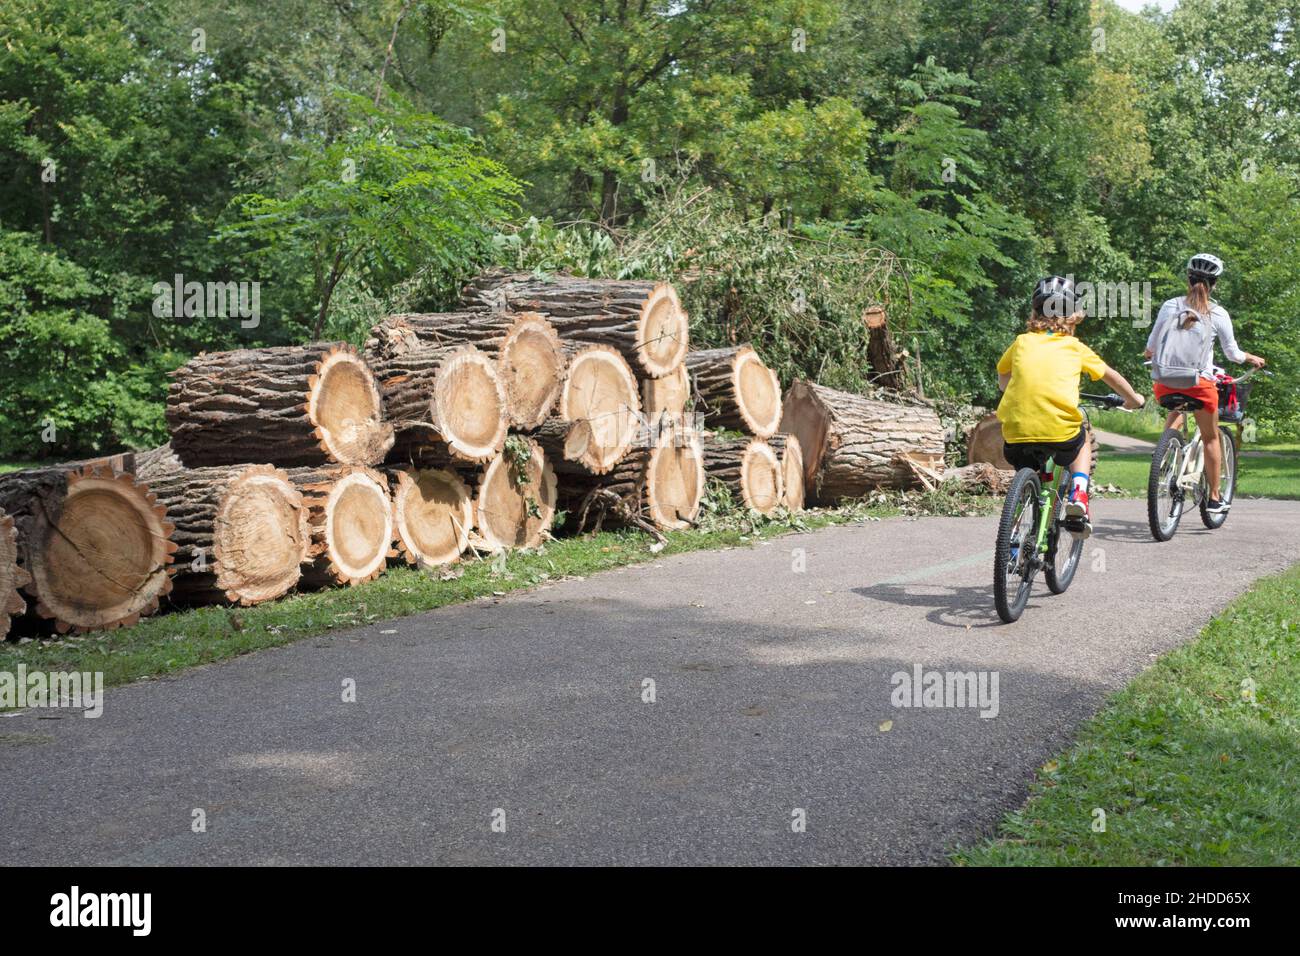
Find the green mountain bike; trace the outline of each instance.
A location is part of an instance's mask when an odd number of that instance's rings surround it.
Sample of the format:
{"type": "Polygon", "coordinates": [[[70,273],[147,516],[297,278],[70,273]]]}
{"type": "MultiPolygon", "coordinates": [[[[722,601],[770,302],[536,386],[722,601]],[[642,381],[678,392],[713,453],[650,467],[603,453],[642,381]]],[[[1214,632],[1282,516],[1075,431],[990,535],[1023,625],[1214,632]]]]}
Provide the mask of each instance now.
{"type": "MultiPolygon", "coordinates": [[[[1056,465],[1051,472],[1044,472],[1048,457],[1045,452],[1039,469],[1021,468],[1014,476],[1003,508],[995,547],[994,592],[996,609],[1002,621],[1008,623],[1018,620],[1028,602],[1036,576],[1041,570],[1052,594],[1064,594],[1076,574],[1083,550],[1084,540],[1069,533],[1064,527],[1066,506],[1072,482],[1068,470],[1056,465]]],[[[1125,401],[1118,395],[1085,395],[1081,396],[1081,408],[1087,418],[1086,406],[1121,407],[1125,401]]]]}

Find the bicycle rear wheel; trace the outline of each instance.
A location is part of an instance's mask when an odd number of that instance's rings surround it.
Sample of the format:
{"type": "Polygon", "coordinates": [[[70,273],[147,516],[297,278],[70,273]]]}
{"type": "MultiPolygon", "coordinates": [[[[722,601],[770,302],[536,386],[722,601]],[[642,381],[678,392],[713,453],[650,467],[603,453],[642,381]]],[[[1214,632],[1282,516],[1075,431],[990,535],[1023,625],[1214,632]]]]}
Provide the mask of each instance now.
{"type": "Polygon", "coordinates": [[[994,583],[995,606],[1002,621],[1012,623],[1018,619],[1028,602],[1037,565],[1036,536],[1041,512],[1039,498],[1040,485],[1038,476],[1033,469],[1020,469],[1014,477],[1003,508],[995,550],[994,583]]]}
{"type": "Polygon", "coordinates": [[[1050,591],[1055,594],[1062,594],[1068,589],[1078,569],[1085,540],[1069,533],[1064,527],[1065,506],[1073,483],[1068,473],[1061,481],[1053,504],[1054,512],[1049,530],[1048,549],[1045,566],[1045,579],[1050,591]]]}
{"type": "MultiPolygon", "coordinates": [[[[1222,466],[1221,486],[1223,503],[1230,505],[1235,495],[1238,458],[1234,437],[1226,427],[1219,425],[1222,466]]],[[[1207,508],[1208,490],[1200,504],[1200,514],[1202,522],[1207,528],[1216,529],[1222,526],[1226,520],[1228,514],[1209,515],[1207,508]]]]}
{"type": "Polygon", "coordinates": [[[1181,465],[1185,444],[1182,433],[1175,429],[1166,429],[1157,444],[1153,454],[1149,476],[1147,498],[1149,526],[1153,537],[1158,541],[1169,541],[1176,531],[1184,509],[1185,493],[1175,485],[1181,465]]]}

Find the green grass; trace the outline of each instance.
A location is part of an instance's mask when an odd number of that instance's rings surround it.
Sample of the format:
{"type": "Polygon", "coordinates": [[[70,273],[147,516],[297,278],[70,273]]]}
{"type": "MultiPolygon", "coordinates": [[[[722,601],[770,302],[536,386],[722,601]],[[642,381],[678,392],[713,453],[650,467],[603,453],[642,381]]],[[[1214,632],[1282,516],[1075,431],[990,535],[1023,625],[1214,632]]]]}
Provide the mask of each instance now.
{"type": "MultiPolygon", "coordinates": [[[[1287,499],[1300,499],[1300,453],[1277,451],[1270,447],[1266,456],[1245,455],[1238,460],[1239,469],[1237,497],[1265,497],[1287,499]]],[[[1152,457],[1148,454],[1124,454],[1112,452],[1101,452],[1093,482],[1099,485],[1113,484],[1127,494],[1145,496],[1152,457]]],[[[1246,445],[1246,451],[1256,450],[1258,446],[1246,445]]]]}
{"type": "Polygon", "coordinates": [[[36,467],[41,464],[37,462],[19,461],[14,461],[8,462],[0,461],[0,474],[36,467]]]}
{"type": "MultiPolygon", "coordinates": [[[[1094,427],[1101,430],[1154,442],[1158,440],[1163,431],[1165,414],[1163,409],[1158,409],[1159,415],[1147,409],[1134,413],[1116,409],[1098,408],[1088,410],[1088,416],[1094,427]]],[[[1156,408],[1153,404],[1148,408],[1156,408]]]]}
{"type": "Polygon", "coordinates": [[[998,504],[991,498],[936,492],[926,494],[878,495],[869,503],[766,520],[727,511],[725,502],[712,500],[699,529],[670,533],[662,551],[651,551],[655,538],[642,532],[622,531],[553,540],[541,552],[514,551],[503,561],[469,559],[448,569],[393,568],[374,581],[358,586],[295,595],[252,608],[210,607],[157,615],[129,628],[51,639],[0,642],[0,671],[13,671],[20,662],[30,670],[103,672],[108,686],[158,676],[343,628],[354,627],[557,580],[695,550],[743,545],[782,534],[901,514],[988,514],[998,504]]]}
{"type": "Polygon", "coordinates": [[[966,865],[1300,865],[1300,655],[1300,564],[1281,574],[1262,580],[1213,620],[1195,641],[1169,653],[1112,698],[1102,712],[1082,727],[1075,747],[1040,768],[1028,804],[1005,819],[999,837],[953,853],[954,862],[966,865]],[[1094,808],[1105,811],[1105,832],[1093,832],[1094,808]],[[1242,682],[1253,680],[1255,701],[1248,699],[1242,682]]]}

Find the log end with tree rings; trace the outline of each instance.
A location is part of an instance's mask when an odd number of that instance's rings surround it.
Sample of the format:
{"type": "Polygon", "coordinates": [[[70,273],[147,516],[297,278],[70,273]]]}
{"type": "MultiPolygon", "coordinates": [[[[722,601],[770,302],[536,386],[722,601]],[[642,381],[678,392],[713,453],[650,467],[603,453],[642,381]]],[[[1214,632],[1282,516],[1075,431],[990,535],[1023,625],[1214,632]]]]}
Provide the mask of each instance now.
{"type": "Polygon", "coordinates": [[[392,554],[393,532],[393,518],[392,507],[384,478],[369,468],[354,467],[342,470],[330,487],[325,503],[324,542],[330,573],[337,583],[355,585],[375,578],[384,570],[387,558],[392,554]]]}
{"type": "Polygon", "coordinates": [[[396,472],[393,506],[395,529],[399,549],[408,564],[423,566],[438,566],[455,562],[468,546],[470,531],[473,525],[473,501],[468,487],[456,473],[447,469],[410,469],[396,472]]]}
{"type": "Polygon", "coordinates": [[[660,378],[647,378],[642,381],[642,397],[643,409],[647,418],[653,419],[665,414],[674,419],[679,419],[684,415],[690,400],[690,375],[684,363],[660,378]]]}
{"type": "Polygon", "coordinates": [[[486,546],[493,551],[515,548],[535,548],[541,545],[554,519],[557,496],[556,477],[540,445],[533,440],[513,435],[502,453],[484,466],[475,498],[475,525],[486,546]]]}
{"type": "Polygon", "coordinates": [[[323,450],[330,460],[345,464],[372,465],[381,462],[394,443],[392,426],[384,422],[381,394],[373,373],[363,358],[350,346],[333,346],[324,353],[308,383],[307,413],[323,450]]]}
{"type": "Polygon", "coordinates": [[[741,459],[741,476],[740,481],[743,501],[746,507],[765,515],[771,513],[783,503],[784,485],[781,465],[774,450],[766,441],[755,439],[746,446],[741,459]]]}
{"type": "Polygon", "coordinates": [[[640,401],[637,381],[630,367],[618,352],[607,346],[593,345],[576,351],[572,356],[560,400],[559,416],[570,424],[569,438],[565,444],[566,457],[581,464],[594,474],[604,474],[624,456],[636,437],[640,424],[640,401]]]}
{"type": "Polygon", "coordinates": [[[470,462],[484,462],[499,454],[506,436],[507,424],[505,397],[494,360],[472,345],[454,350],[443,359],[439,368],[430,407],[434,427],[455,457],[470,462]]]}
{"type": "Polygon", "coordinates": [[[780,431],[794,437],[799,443],[803,460],[805,489],[815,486],[815,476],[820,466],[829,435],[830,414],[816,393],[806,381],[798,380],[787,391],[784,401],[781,421],[779,427],[780,431]]]}
{"type": "Polygon", "coordinates": [[[498,373],[504,393],[509,424],[518,429],[532,429],[541,425],[557,403],[564,381],[566,357],[555,329],[545,317],[537,313],[520,314],[504,335],[498,348],[498,373]]]}
{"type": "Polygon", "coordinates": [[[9,632],[11,617],[21,615],[26,609],[26,602],[18,590],[31,581],[25,570],[18,565],[17,530],[11,517],[0,510],[0,639],[4,638],[9,632]]]}
{"type": "Polygon", "coordinates": [[[638,320],[637,332],[639,345],[637,353],[644,372],[652,378],[658,378],[671,373],[682,363],[689,346],[689,317],[682,307],[673,286],[667,282],[656,284],[642,306],[638,320]]]}
{"type": "Polygon", "coordinates": [[[699,436],[692,428],[661,428],[658,439],[648,456],[645,479],[645,503],[651,522],[660,529],[677,530],[691,526],[697,518],[704,496],[706,478],[699,436]]]}
{"type": "Polygon", "coordinates": [[[284,472],[269,465],[254,465],[246,468],[231,481],[219,503],[213,525],[212,544],[217,586],[229,601],[252,606],[282,596],[297,584],[310,548],[310,530],[303,496],[284,472]]]}
{"type": "Polygon", "coordinates": [[[42,507],[33,516],[26,549],[37,615],[52,620],[59,633],[129,626],[157,610],[160,597],[170,592],[172,564],[176,548],[171,539],[174,527],[153,495],[131,475],[104,469],[87,468],[66,474],[66,491],[53,514],[42,507]]]}
{"type": "Polygon", "coordinates": [[[806,499],[804,466],[802,449],[798,438],[791,434],[778,434],[770,440],[780,459],[783,490],[782,502],[789,511],[804,510],[806,499]]]}
{"type": "Polygon", "coordinates": [[[765,365],[753,349],[746,346],[738,349],[733,369],[733,387],[738,410],[750,432],[761,438],[768,438],[777,432],[782,413],[782,402],[779,381],[775,373],[765,365]]]}

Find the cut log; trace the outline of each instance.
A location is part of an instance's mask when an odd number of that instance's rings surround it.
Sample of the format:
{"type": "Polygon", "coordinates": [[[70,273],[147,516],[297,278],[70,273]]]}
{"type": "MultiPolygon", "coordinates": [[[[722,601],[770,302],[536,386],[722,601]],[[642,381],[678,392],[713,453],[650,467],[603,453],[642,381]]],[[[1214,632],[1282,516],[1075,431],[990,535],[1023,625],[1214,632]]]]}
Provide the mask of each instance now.
{"type": "Polygon", "coordinates": [[[625,360],[613,349],[603,346],[589,346],[578,351],[572,356],[559,403],[559,414],[543,424],[536,435],[557,471],[582,469],[595,474],[605,474],[627,453],[642,426],[636,378],[625,360]]]}
{"type": "Polygon", "coordinates": [[[324,587],[336,584],[356,585],[377,577],[385,568],[387,558],[397,556],[393,546],[393,511],[385,478],[375,470],[360,466],[335,466],[314,469],[304,468],[288,471],[289,478],[302,493],[307,508],[311,539],[309,562],[303,570],[301,587],[324,587]]]}
{"type": "Polygon", "coordinates": [[[185,467],[168,442],[156,448],[136,453],[123,469],[135,475],[140,480],[147,482],[179,471],[185,467]]]}
{"type": "Polygon", "coordinates": [[[944,461],[944,431],[937,413],[925,402],[898,403],[882,401],[840,391],[805,381],[796,381],[786,395],[780,430],[798,437],[803,455],[806,489],[814,502],[829,503],[860,497],[881,487],[914,487],[919,483],[915,471],[899,458],[905,454],[931,469],[942,470],[944,461]]]}
{"type": "Polygon", "coordinates": [[[392,427],[383,422],[380,394],[370,368],[353,347],[338,342],[199,354],[173,373],[167,401],[167,421],[171,431],[171,444],[178,457],[189,467],[265,462],[288,466],[336,463],[369,465],[380,463],[393,443],[392,427]]]}
{"type": "Polygon", "coordinates": [[[18,590],[30,583],[30,578],[18,562],[18,533],[12,517],[0,510],[0,641],[9,633],[11,617],[23,614],[26,609],[26,602],[18,590]]]}
{"type": "Polygon", "coordinates": [[[642,404],[644,413],[647,419],[654,420],[665,414],[675,420],[679,420],[684,416],[691,401],[691,377],[684,362],[674,370],[659,378],[646,378],[642,380],[642,404]]]}
{"type": "Polygon", "coordinates": [[[468,463],[483,463],[498,454],[505,439],[507,428],[505,396],[497,375],[497,363],[486,353],[471,345],[419,345],[391,355],[374,366],[383,394],[384,410],[397,435],[391,459],[410,460],[413,450],[427,444],[442,443],[455,458],[468,463]]]}
{"type": "Polygon", "coordinates": [[[406,314],[390,316],[372,329],[366,347],[366,354],[376,366],[396,355],[422,345],[442,347],[472,343],[495,361],[505,398],[507,419],[512,428],[535,429],[551,414],[559,397],[565,371],[566,358],[555,329],[545,317],[537,313],[458,312],[427,314],[406,314]]]}
{"type": "Polygon", "coordinates": [[[767,438],[776,433],[782,415],[780,385],[775,373],[765,366],[755,351],[748,344],[735,347],[705,350],[687,353],[686,365],[693,379],[693,385],[704,424],[712,428],[744,431],[762,438],[767,438]]]}
{"type": "Polygon", "coordinates": [[[311,541],[304,498],[285,473],[269,465],[237,465],[156,472],[150,486],[175,526],[173,538],[177,548],[172,601],[179,604],[235,603],[248,606],[283,596],[299,582],[301,564],[307,560],[311,541]]]}
{"type": "Polygon", "coordinates": [[[128,474],[105,467],[56,466],[11,473],[0,478],[0,508],[11,516],[18,532],[18,561],[31,577],[26,590],[35,600],[35,614],[52,621],[58,633],[130,626],[158,609],[159,599],[170,591],[172,563],[176,547],[170,540],[174,527],[148,487],[128,474]]]}
{"type": "Polygon", "coordinates": [[[542,280],[530,274],[511,274],[497,271],[481,275],[464,288],[461,301],[467,306],[492,311],[541,312],[549,318],[562,339],[610,346],[617,350],[638,373],[657,379],[674,371],[683,359],[689,345],[688,318],[671,283],[636,280],[607,280],[558,275],[542,280]]]}
{"type": "Polygon", "coordinates": [[[473,502],[468,487],[458,474],[448,469],[412,469],[394,471],[393,512],[398,549],[407,563],[423,567],[445,565],[456,561],[468,546],[473,522],[473,502]]]}
{"type": "Polygon", "coordinates": [[[803,511],[806,501],[803,454],[799,441],[794,435],[778,433],[767,440],[780,459],[783,491],[782,502],[790,511],[803,511]]]}
{"type": "Polygon", "coordinates": [[[730,492],[734,501],[763,514],[771,514],[783,501],[784,487],[781,464],[772,446],[762,439],[740,438],[725,438],[710,434],[703,439],[703,461],[708,478],[722,483],[730,492]]]}
{"type": "Polygon", "coordinates": [[[547,459],[544,449],[534,440],[515,436],[508,442],[503,452],[482,468],[474,500],[475,528],[487,548],[493,551],[515,548],[535,548],[541,545],[554,520],[557,495],[556,476],[547,459]]]}
{"type": "MultiPolygon", "coordinates": [[[[1005,442],[1000,421],[995,413],[989,413],[970,429],[967,436],[967,463],[972,464],[986,463],[998,470],[1014,470],[1003,454],[1005,442]]],[[[1095,473],[1099,451],[1099,442],[1095,431],[1089,421],[1085,421],[1091,454],[1090,476],[1095,473]]]]}

